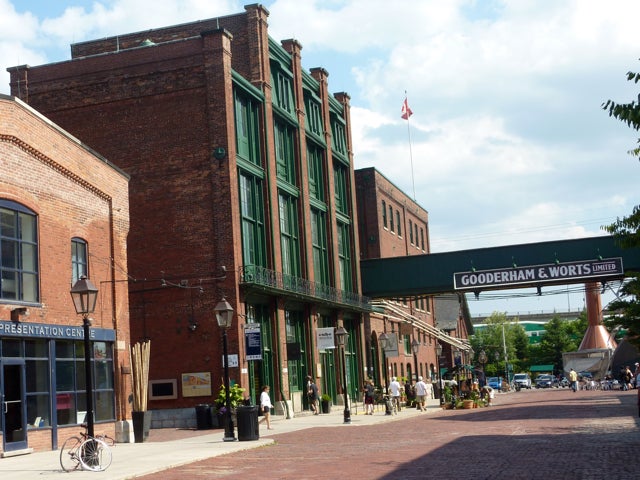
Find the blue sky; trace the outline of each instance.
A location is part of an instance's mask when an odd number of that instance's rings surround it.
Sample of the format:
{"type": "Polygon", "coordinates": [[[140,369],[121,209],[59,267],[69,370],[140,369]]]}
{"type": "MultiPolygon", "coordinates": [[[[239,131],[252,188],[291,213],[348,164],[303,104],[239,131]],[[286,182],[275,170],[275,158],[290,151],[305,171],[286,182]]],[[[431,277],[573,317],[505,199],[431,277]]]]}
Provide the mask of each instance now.
{"type": "MultiPolygon", "coordinates": [[[[373,166],[413,197],[429,211],[431,250],[436,252],[602,235],[602,226],[628,214],[637,203],[640,163],[625,152],[634,147],[639,134],[609,116],[600,107],[608,98],[624,103],[638,97],[638,87],[626,81],[625,72],[640,70],[636,23],[640,15],[638,0],[512,0],[394,0],[277,0],[260,2],[270,11],[269,32],[276,41],[295,37],[303,46],[302,60],[304,68],[323,67],[328,71],[331,92],[346,91],[351,95],[355,168],[373,166]],[[408,123],[399,117],[405,90],[413,113],[408,123]]],[[[70,43],[241,12],[245,3],[231,0],[104,0],[100,1],[0,0],[0,93],[9,93],[7,67],[24,64],[34,65],[70,59],[70,43]]],[[[472,313],[521,312],[583,307],[583,295],[576,286],[541,297],[516,298],[512,295],[492,300],[469,301],[472,313]]]]}

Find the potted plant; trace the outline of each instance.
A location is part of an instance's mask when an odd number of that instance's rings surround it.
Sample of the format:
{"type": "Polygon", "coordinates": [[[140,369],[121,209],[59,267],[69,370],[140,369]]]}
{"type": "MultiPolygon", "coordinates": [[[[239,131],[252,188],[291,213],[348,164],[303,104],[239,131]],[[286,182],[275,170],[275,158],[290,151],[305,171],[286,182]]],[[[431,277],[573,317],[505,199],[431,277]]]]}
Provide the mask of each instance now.
{"type": "MultiPolygon", "coordinates": [[[[216,414],[218,421],[218,425],[224,428],[227,408],[226,405],[226,389],[223,383],[221,384],[215,404],[216,414]]],[[[241,405],[244,401],[244,397],[243,392],[246,390],[235,384],[230,386],[229,390],[231,413],[232,417],[235,417],[237,406],[241,405]]]]}
{"type": "Polygon", "coordinates": [[[453,394],[453,392],[450,385],[445,385],[443,389],[444,402],[443,407],[446,409],[451,408],[452,404],[453,394]]]}
{"type": "Polygon", "coordinates": [[[325,393],[321,397],[321,404],[322,414],[326,414],[330,413],[331,405],[331,400],[332,402],[331,396],[325,393]]]}

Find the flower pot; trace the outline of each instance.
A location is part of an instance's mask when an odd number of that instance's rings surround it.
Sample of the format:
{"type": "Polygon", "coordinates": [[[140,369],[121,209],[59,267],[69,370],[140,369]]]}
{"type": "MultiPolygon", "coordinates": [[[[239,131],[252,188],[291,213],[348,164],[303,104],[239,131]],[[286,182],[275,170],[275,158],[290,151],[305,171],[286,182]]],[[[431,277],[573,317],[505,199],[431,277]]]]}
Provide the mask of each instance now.
{"type": "Polygon", "coordinates": [[[322,412],[323,414],[327,414],[330,413],[331,407],[331,405],[329,401],[323,400],[321,403],[322,412]]]}
{"type": "Polygon", "coordinates": [[[473,400],[463,400],[463,404],[462,408],[465,409],[469,409],[473,408],[474,402],[473,400]]]}
{"type": "Polygon", "coordinates": [[[145,442],[148,438],[151,425],[152,411],[145,411],[141,412],[133,411],[132,414],[133,427],[134,433],[135,443],[141,443],[145,442]]]}

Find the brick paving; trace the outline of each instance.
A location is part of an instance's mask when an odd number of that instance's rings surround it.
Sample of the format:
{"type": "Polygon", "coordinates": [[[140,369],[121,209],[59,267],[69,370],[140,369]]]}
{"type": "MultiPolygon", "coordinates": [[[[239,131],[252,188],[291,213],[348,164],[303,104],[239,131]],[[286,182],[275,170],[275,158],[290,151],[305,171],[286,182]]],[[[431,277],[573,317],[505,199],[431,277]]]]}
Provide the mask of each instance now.
{"type": "MultiPolygon", "coordinates": [[[[379,479],[400,480],[423,479],[436,476],[440,479],[580,479],[640,479],[640,465],[637,454],[640,449],[640,434],[636,391],[583,391],[575,393],[567,389],[525,391],[497,395],[494,406],[480,409],[439,411],[373,425],[346,425],[312,428],[274,435],[275,445],[215,457],[142,477],[147,480],[172,480],[221,478],[273,480],[278,479],[379,479]]],[[[189,435],[188,431],[156,433],[158,441],[162,435],[189,435]]]]}

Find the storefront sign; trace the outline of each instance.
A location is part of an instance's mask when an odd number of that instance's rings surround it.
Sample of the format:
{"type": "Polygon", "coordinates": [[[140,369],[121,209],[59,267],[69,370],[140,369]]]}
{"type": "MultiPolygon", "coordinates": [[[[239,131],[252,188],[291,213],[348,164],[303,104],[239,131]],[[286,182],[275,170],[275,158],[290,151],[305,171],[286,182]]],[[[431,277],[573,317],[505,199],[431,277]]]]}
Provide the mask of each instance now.
{"type": "Polygon", "coordinates": [[[261,332],[259,324],[246,324],[244,329],[246,358],[248,361],[253,360],[262,360],[261,332]]]}
{"type": "Polygon", "coordinates": [[[335,349],[334,331],[334,327],[328,327],[326,328],[317,328],[316,335],[316,341],[318,350],[335,349]]]}
{"type": "MultiPolygon", "coordinates": [[[[82,326],[72,326],[32,323],[5,321],[0,321],[0,336],[27,338],[44,338],[53,339],[80,340],[84,340],[84,331],[82,326]]],[[[104,341],[111,342],[115,341],[115,330],[95,328],[91,327],[91,341],[104,341]]]]}
{"type": "Polygon", "coordinates": [[[596,279],[602,277],[622,276],[624,272],[621,257],[607,259],[573,262],[489,270],[454,273],[454,289],[459,290],[468,290],[523,285],[531,285],[549,283],[558,283],[562,281],[570,281],[596,279]]]}

